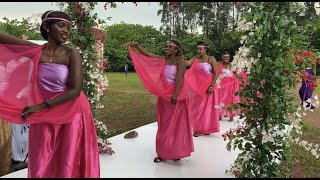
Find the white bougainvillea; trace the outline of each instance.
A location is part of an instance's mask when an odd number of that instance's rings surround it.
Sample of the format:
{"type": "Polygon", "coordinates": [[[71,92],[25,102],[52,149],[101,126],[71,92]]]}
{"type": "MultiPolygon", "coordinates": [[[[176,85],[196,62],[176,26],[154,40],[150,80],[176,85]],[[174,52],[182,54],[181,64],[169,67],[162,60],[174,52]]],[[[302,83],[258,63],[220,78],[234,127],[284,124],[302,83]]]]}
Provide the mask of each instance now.
{"type": "MultiPolygon", "coordinates": [[[[231,147],[242,149],[236,160],[231,166],[231,168],[226,172],[238,178],[241,173],[246,174],[246,177],[264,177],[275,176],[270,172],[266,171],[266,170],[267,166],[274,167],[280,164],[285,147],[289,147],[291,143],[295,143],[307,150],[316,158],[319,158],[320,154],[319,144],[315,143],[310,143],[299,138],[293,138],[294,134],[301,135],[302,133],[302,117],[307,114],[307,111],[314,111],[309,107],[307,107],[307,103],[310,103],[317,108],[319,107],[319,100],[317,95],[310,99],[309,99],[300,106],[297,106],[296,112],[289,110],[283,117],[265,116],[269,119],[263,119],[264,116],[252,117],[244,117],[236,121],[237,125],[235,129],[231,129],[222,135],[224,140],[229,139],[230,140],[227,146],[230,151],[231,147]],[[269,160],[264,164],[266,167],[258,166],[256,157],[267,156],[269,160]],[[262,146],[264,151],[259,151],[254,144],[258,144],[262,146]],[[254,143],[258,141],[260,143],[254,143]]],[[[251,22],[247,22],[244,17],[238,24],[237,30],[245,33],[240,39],[241,46],[235,55],[231,65],[232,70],[238,73],[250,70],[254,64],[258,62],[260,58],[264,58],[261,52],[252,53],[253,49],[258,49],[253,46],[248,47],[246,43],[250,42],[255,45],[259,42],[255,37],[258,32],[262,32],[263,28],[265,28],[261,23],[261,17],[259,26],[255,26],[256,22],[254,20],[251,22]]],[[[305,11],[304,3],[290,3],[295,10],[296,8],[300,16],[304,15],[305,11]]],[[[249,106],[254,106],[252,99],[249,98],[244,100],[249,106]]],[[[274,47],[281,45],[285,47],[290,41],[285,42],[286,44],[279,44],[279,41],[275,41],[274,47]]],[[[251,8],[263,8],[253,2],[251,8]]],[[[320,3],[315,4],[316,10],[320,8],[320,3]]],[[[263,98],[258,96],[259,91],[254,91],[258,95],[255,98],[263,98]]],[[[265,33],[266,38],[270,37],[270,34],[265,33]]],[[[265,6],[269,6],[267,2],[265,6]]],[[[264,47],[260,43],[260,47],[264,47]]]]}

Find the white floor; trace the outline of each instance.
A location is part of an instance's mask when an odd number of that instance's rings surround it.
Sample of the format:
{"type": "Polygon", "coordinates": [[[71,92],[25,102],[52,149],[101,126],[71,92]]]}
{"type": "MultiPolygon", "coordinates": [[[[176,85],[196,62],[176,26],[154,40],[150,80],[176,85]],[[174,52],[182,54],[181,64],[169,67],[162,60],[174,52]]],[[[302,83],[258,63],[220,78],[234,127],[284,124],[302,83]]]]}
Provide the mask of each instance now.
{"type": "MultiPolygon", "coordinates": [[[[151,124],[135,129],[139,134],[137,138],[131,139],[123,139],[125,133],[118,135],[109,139],[115,152],[112,156],[108,155],[100,155],[101,171],[101,177],[106,178],[139,178],[137,177],[146,178],[184,178],[198,177],[201,178],[231,178],[225,172],[237,157],[238,151],[227,151],[226,147],[227,141],[224,141],[221,135],[234,126],[235,122],[229,122],[225,119],[221,121],[221,129],[220,133],[212,134],[208,136],[201,136],[194,138],[194,143],[195,151],[190,157],[182,159],[179,161],[169,161],[158,163],[153,162],[154,157],[156,157],[155,148],[155,138],[157,127],[156,123],[151,124]]],[[[22,178],[27,177],[27,168],[1,177],[0,178],[22,178]]]]}

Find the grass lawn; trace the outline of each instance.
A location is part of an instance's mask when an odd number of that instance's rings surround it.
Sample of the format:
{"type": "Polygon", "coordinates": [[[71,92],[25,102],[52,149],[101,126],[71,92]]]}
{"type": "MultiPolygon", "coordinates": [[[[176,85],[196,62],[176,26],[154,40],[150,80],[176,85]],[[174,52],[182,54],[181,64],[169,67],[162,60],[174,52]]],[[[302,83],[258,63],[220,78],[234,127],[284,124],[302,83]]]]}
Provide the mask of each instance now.
{"type": "MultiPolygon", "coordinates": [[[[320,159],[316,159],[311,153],[307,151],[302,147],[295,144],[291,144],[290,150],[288,152],[288,158],[281,162],[280,170],[281,171],[278,177],[297,178],[320,177],[320,159]]],[[[313,112],[308,111],[306,116],[303,116],[303,133],[300,139],[308,141],[310,143],[316,144],[320,144],[320,109],[317,109],[313,112]]],[[[297,96],[294,102],[296,103],[300,103],[300,99],[298,93],[300,86],[301,85],[297,85],[296,89],[292,91],[297,96]]],[[[320,87],[318,86],[314,92],[312,96],[318,95],[320,99],[320,87]]],[[[320,78],[317,79],[318,85],[320,82],[320,78]]],[[[300,136],[295,136],[298,137],[300,136]]]]}
{"type": "Polygon", "coordinates": [[[320,78],[317,79],[318,86],[315,90],[315,94],[316,94],[320,95],[320,78]]]}
{"type": "Polygon", "coordinates": [[[107,76],[110,82],[109,87],[102,99],[102,103],[105,107],[97,112],[97,118],[105,123],[108,128],[110,132],[109,137],[111,137],[156,121],[156,97],[148,93],[145,89],[138,77],[136,73],[128,73],[127,78],[124,73],[108,73],[107,76]]]}

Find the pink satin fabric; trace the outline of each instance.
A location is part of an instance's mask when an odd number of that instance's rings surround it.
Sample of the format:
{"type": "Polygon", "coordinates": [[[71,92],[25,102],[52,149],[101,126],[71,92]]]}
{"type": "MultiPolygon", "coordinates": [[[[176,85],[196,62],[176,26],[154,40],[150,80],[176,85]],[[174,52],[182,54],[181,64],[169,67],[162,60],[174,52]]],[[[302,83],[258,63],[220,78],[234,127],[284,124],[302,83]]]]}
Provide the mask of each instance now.
{"type": "MultiPolygon", "coordinates": [[[[223,104],[223,105],[219,110],[219,117],[233,117],[239,113],[236,110],[231,113],[230,114],[227,110],[227,108],[231,103],[235,104],[240,102],[240,97],[234,94],[238,91],[240,91],[240,86],[241,82],[238,79],[234,73],[232,76],[233,77],[225,77],[221,80],[220,87],[221,88],[217,88],[218,92],[218,102],[219,106],[222,102],[223,104]]],[[[222,63],[219,63],[218,68],[218,73],[220,76],[223,72],[223,67],[222,63]]]]}
{"type": "MultiPolygon", "coordinates": [[[[95,128],[89,102],[82,91],[81,95],[76,99],[64,104],[32,114],[28,117],[27,122],[30,126],[29,132],[28,169],[28,177],[33,178],[52,178],[91,177],[93,178],[100,177],[100,166],[97,140],[95,128]]],[[[43,46],[16,46],[0,44],[0,51],[1,55],[0,66],[0,77],[5,77],[0,80],[0,88],[6,93],[0,94],[0,118],[6,121],[14,123],[23,123],[21,116],[22,111],[25,106],[43,103],[44,97],[52,98],[68,90],[67,88],[68,78],[62,76],[69,76],[69,71],[67,66],[54,64],[39,64],[43,46]]]]}
{"type": "Polygon", "coordinates": [[[136,71],[141,81],[149,92],[157,96],[157,118],[158,128],[156,136],[156,150],[158,157],[170,160],[178,159],[190,156],[194,149],[190,120],[188,110],[188,103],[186,99],[188,98],[188,90],[185,83],[179,94],[176,106],[170,103],[170,99],[173,95],[175,86],[175,76],[177,71],[176,66],[169,65],[165,65],[165,59],[160,59],[147,57],[130,49],[129,52],[136,71]]]}
{"type": "Polygon", "coordinates": [[[213,107],[218,103],[217,90],[215,85],[212,94],[208,95],[207,90],[211,83],[213,78],[212,69],[211,65],[207,63],[200,63],[196,59],[190,69],[186,71],[185,78],[186,82],[188,82],[191,90],[190,97],[189,102],[190,100],[190,108],[189,110],[192,121],[193,131],[197,133],[204,134],[216,133],[220,131],[220,125],[218,113],[217,109],[213,107]]]}

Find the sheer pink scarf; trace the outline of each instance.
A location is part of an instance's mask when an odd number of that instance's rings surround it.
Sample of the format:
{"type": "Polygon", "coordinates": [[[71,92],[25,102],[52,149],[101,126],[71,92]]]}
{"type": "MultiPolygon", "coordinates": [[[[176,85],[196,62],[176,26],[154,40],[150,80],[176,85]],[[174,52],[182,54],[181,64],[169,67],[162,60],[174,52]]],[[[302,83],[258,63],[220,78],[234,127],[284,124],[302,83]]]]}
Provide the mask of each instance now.
{"type": "MultiPolygon", "coordinates": [[[[44,99],[39,90],[37,80],[38,66],[42,52],[42,48],[47,44],[40,46],[30,46],[14,45],[0,44],[0,119],[13,123],[20,124],[24,123],[21,117],[21,114],[25,107],[42,103],[44,99]]],[[[84,93],[81,92],[80,96],[73,100],[49,109],[44,109],[36,113],[30,115],[27,120],[27,124],[41,123],[44,122],[55,124],[63,124],[71,122],[77,114],[82,112],[83,109],[90,109],[90,105],[84,93]]],[[[69,90],[67,89],[61,93],[63,93],[69,90]]]]}
{"type": "MultiPolygon", "coordinates": [[[[166,80],[164,75],[164,71],[163,69],[165,64],[165,60],[163,59],[154,58],[145,56],[129,48],[129,52],[132,60],[134,64],[135,70],[140,73],[137,73],[143,84],[150,93],[164,98],[169,101],[173,95],[175,91],[175,84],[169,85],[166,80]]],[[[177,100],[180,100],[187,99],[189,95],[188,92],[188,87],[184,79],[182,85],[182,86],[178,96],[177,100]]]]}

